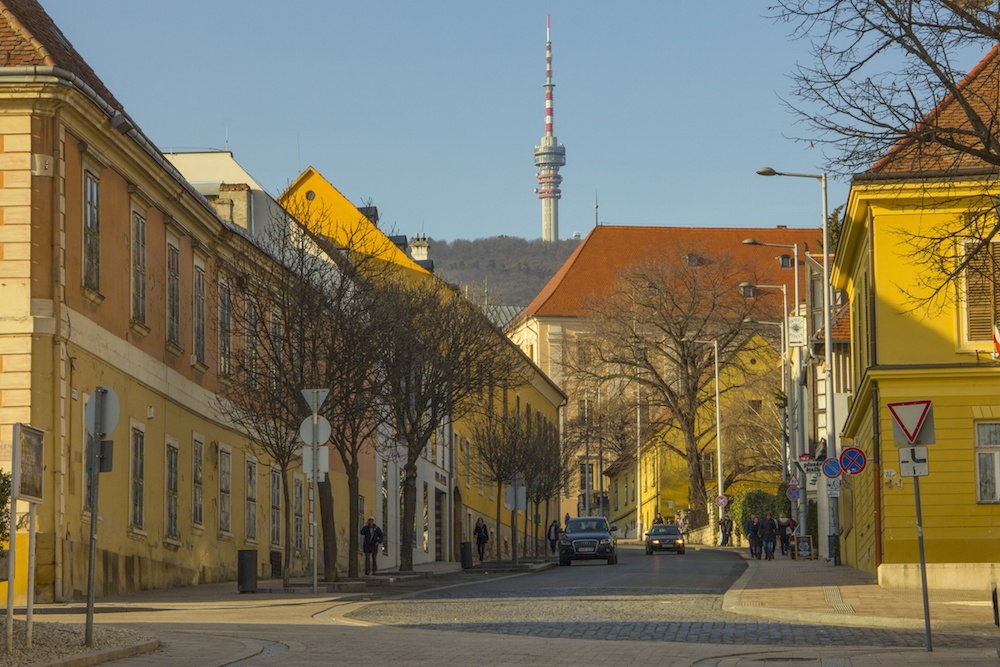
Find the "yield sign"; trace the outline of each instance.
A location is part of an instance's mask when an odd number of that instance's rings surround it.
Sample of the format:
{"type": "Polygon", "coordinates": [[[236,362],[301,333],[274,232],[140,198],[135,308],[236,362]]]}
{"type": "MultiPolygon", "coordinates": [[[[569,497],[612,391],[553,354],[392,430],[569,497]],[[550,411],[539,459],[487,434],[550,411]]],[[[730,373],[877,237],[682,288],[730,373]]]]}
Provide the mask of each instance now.
{"type": "Polygon", "coordinates": [[[931,408],[932,401],[928,399],[922,400],[890,403],[886,404],[894,420],[903,432],[908,441],[912,443],[916,440],[931,408]]]}

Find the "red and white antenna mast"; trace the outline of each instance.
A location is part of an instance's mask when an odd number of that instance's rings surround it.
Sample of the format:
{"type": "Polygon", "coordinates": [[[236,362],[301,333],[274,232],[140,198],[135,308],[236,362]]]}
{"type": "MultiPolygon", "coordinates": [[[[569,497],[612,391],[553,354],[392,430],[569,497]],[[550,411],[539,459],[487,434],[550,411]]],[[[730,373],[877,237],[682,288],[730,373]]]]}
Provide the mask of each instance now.
{"type": "Polygon", "coordinates": [[[550,242],[559,240],[558,227],[558,201],[561,197],[559,168],[565,165],[565,147],[559,143],[554,134],[553,111],[552,55],[550,29],[550,16],[546,16],[546,72],[545,93],[545,134],[541,140],[541,144],[535,147],[534,161],[539,170],[537,174],[538,186],[535,191],[542,202],[542,240],[550,242]]]}

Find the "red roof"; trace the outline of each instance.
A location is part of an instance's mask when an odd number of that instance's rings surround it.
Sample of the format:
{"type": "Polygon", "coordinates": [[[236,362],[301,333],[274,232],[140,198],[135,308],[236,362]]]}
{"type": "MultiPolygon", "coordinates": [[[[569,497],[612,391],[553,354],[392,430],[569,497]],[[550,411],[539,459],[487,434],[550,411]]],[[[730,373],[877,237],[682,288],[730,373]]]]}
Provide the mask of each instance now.
{"type": "Polygon", "coordinates": [[[800,297],[805,299],[804,254],[810,248],[820,249],[822,245],[822,230],[818,228],[728,228],[628,226],[605,225],[593,229],[521,315],[518,319],[535,316],[554,316],[583,317],[588,299],[599,295],[612,285],[619,271],[635,264],[660,258],[673,258],[680,262],[685,254],[699,254],[711,258],[725,258],[746,267],[747,282],[765,285],[787,285],[789,308],[794,305],[794,271],[781,268],[775,258],[781,254],[791,255],[791,249],[746,245],[741,242],[749,237],[764,243],[799,244],[800,297]]]}
{"type": "Polygon", "coordinates": [[[62,68],[74,74],[108,103],[123,112],[121,104],[114,98],[110,91],[75,49],[36,0],[0,0],[0,65],[7,67],[53,66],[62,68]]]}
{"type": "MultiPolygon", "coordinates": [[[[981,169],[991,166],[983,160],[964,151],[959,151],[939,143],[942,139],[966,146],[973,151],[981,149],[980,141],[972,131],[966,111],[952,93],[948,93],[913,131],[917,134],[924,129],[934,130],[939,137],[939,141],[918,141],[914,136],[908,136],[898,141],[888,153],[873,165],[869,172],[887,175],[916,172],[940,172],[958,169],[981,169]]],[[[996,46],[958,83],[958,89],[976,114],[988,125],[993,124],[1000,109],[997,96],[997,90],[1000,83],[1000,46],[996,46]]]]}

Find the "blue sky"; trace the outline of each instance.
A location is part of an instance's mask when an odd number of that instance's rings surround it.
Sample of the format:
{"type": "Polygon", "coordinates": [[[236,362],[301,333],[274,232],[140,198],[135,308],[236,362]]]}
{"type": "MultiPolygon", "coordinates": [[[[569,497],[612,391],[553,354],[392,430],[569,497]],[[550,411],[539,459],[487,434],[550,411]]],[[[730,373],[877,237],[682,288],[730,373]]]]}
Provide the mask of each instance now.
{"type": "MultiPolygon", "coordinates": [[[[819,226],[820,190],[817,180],[757,177],[755,170],[764,165],[791,172],[817,172],[824,161],[820,151],[787,138],[801,131],[779,100],[790,95],[793,63],[807,58],[805,43],[788,40],[786,27],[765,19],[766,3],[732,0],[714,3],[529,1],[477,2],[178,0],[157,3],[128,0],[40,0],[47,11],[153,142],[163,150],[224,149],[227,141],[237,160],[275,196],[306,166],[314,166],[356,204],[371,199],[392,231],[447,240],[503,236],[541,237],[541,205],[535,194],[534,147],[544,132],[545,15],[552,15],[555,133],[568,152],[560,204],[560,237],[592,228],[596,195],[601,223],[694,226],[819,226]]],[[[846,200],[847,184],[831,182],[830,209],[846,200]]]]}

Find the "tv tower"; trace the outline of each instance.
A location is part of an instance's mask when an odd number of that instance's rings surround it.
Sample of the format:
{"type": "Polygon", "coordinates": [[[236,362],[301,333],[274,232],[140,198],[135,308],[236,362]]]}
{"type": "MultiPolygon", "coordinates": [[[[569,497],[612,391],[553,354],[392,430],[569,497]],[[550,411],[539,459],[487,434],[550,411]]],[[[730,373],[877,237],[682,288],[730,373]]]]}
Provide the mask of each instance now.
{"type": "Polygon", "coordinates": [[[554,242],[559,240],[558,225],[558,201],[561,197],[559,168],[566,164],[565,147],[556,140],[553,130],[553,97],[551,41],[550,36],[550,18],[547,14],[546,21],[546,73],[545,94],[545,134],[541,140],[541,144],[535,147],[534,156],[534,163],[539,170],[537,174],[538,186],[535,191],[542,202],[542,241],[547,242],[554,242]]]}

